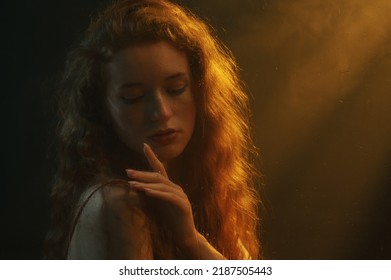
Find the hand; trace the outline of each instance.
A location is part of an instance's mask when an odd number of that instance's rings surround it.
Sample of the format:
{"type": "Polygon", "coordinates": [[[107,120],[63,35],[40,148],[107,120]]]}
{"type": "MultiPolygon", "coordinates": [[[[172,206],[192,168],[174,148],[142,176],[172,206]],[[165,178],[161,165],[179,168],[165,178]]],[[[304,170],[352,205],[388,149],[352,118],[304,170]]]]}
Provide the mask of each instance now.
{"type": "Polygon", "coordinates": [[[139,171],[128,169],[126,171],[128,176],[133,180],[128,182],[132,188],[140,191],[144,191],[146,195],[156,198],[160,200],[159,206],[161,210],[164,221],[172,231],[173,237],[179,247],[185,250],[193,248],[197,248],[198,237],[198,233],[195,227],[191,205],[187,196],[181,187],[169,180],[168,176],[163,164],[159,160],[153,152],[149,145],[144,144],[144,153],[149,163],[152,168],[153,172],[139,171]]]}

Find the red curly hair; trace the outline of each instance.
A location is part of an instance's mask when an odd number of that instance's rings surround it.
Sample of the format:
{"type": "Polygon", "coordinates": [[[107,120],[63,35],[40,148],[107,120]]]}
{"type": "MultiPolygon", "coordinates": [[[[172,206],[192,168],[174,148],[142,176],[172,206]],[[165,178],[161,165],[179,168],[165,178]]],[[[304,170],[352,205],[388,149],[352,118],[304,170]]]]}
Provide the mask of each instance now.
{"type": "MultiPolygon", "coordinates": [[[[123,159],[124,148],[107,122],[104,104],[106,82],[105,65],[118,50],[135,44],[165,40],[186,53],[195,83],[194,97],[196,106],[196,126],[191,140],[183,154],[187,163],[186,167],[177,167],[181,183],[188,195],[193,208],[196,227],[216,249],[229,259],[261,258],[259,236],[259,209],[260,201],[257,189],[259,175],[255,165],[258,155],[251,138],[249,101],[238,73],[238,68],[229,50],[217,40],[211,29],[202,21],[188,10],[165,0],[146,0],[136,1],[127,0],[115,2],[94,19],[87,30],[81,43],[70,52],[59,88],[61,120],[59,126],[59,166],[51,197],[53,206],[52,223],[47,239],[47,257],[58,259],[65,258],[75,206],[82,192],[101,174],[102,178],[121,173],[124,169],[136,165],[139,158],[127,150],[128,159],[123,159]]],[[[167,242],[173,244],[173,240],[165,241],[156,225],[151,233],[155,248],[163,259],[179,257],[162,249],[167,242]]],[[[145,209],[146,213],[154,210],[145,209]]]]}

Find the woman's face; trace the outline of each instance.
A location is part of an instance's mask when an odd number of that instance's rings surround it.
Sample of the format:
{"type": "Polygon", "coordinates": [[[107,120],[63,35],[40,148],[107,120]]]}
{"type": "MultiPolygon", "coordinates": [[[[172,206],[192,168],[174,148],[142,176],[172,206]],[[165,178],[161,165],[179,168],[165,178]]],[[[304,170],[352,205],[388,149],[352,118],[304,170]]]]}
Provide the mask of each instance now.
{"type": "Polygon", "coordinates": [[[131,149],[142,154],[143,148],[143,143],[148,143],[162,161],[170,160],[180,155],[190,140],[194,129],[196,113],[192,90],[192,80],[188,60],[184,52],[179,51],[170,44],[164,41],[154,43],[137,45],[126,48],[117,52],[107,66],[108,81],[107,96],[107,107],[114,128],[119,138],[131,149]]]}

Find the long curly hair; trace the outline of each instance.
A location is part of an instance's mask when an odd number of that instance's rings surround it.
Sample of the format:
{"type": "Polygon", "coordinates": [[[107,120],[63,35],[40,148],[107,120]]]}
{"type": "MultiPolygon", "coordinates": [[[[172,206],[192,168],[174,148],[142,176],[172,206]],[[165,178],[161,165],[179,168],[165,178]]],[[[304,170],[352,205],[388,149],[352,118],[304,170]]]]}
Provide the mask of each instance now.
{"type": "MultiPolygon", "coordinates": [[[[181,182],[192,204],[196,227],[216,249],[229,259],[261,258],[259,235],[260,224],[259,211],[260,200],[257,190],[259,175],[256,163],[258,155],[251,137],[249,101],[238,73],[238,68],[229,50],[218,40],[209,26],[188,10],[165,0],[115,1],[92,21],[80,44],[69,53],[65,69],[59,87],[59,104],[60,120],[58,128],[58,170],[51,195],[52,205],[52,222],[46,241],[46,254],[48,258],[65,259],[75,209],[81,194],[95,181],[101,182],[113,176],[119,177],[123,168],[140,165],[142,159],[124,146],[116,136],[110,125],[105,104],[106,79],[105,66],[117,51],[131,45],[165,40],[187,55],[195,87],[194,96],[196,107],[196,123],[192,138],[183,153],[187,165],[178,171],[181,176],[181,182]]],[[[157,227],[150,227],[154,248],[162,248],[164,239],[157,227]]],[[[176,256],[159,249],[160,258],[172,258],[176,256]]]]}

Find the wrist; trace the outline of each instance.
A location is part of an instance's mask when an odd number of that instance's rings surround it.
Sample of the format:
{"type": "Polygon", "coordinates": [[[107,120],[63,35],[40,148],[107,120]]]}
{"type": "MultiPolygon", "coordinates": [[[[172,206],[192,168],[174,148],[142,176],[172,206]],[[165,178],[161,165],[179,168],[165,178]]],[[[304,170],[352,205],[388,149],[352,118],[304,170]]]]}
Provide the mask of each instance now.
{"type": "Polygon", "coordinates": [[[181,253],[182,252],[186,258],[191,259],[213,259],[217,260],[220,259],[224,259],[224,256],[219,253],[207,240],[202,234],[195,230],[194,237],[187,240],[189,241],[184,243],[180,246],[181,253]]]}
{"type": "Polygon", "coordinates": [[[196,229],[193,234],[187,238],[183,240],[181,240],[178,244],[177,242],[178,247],[186,256],[193,257],[194,253],[192,252],[196,252],[199,250],[200,242],[202,242],[204,238],[196,229]]]}

